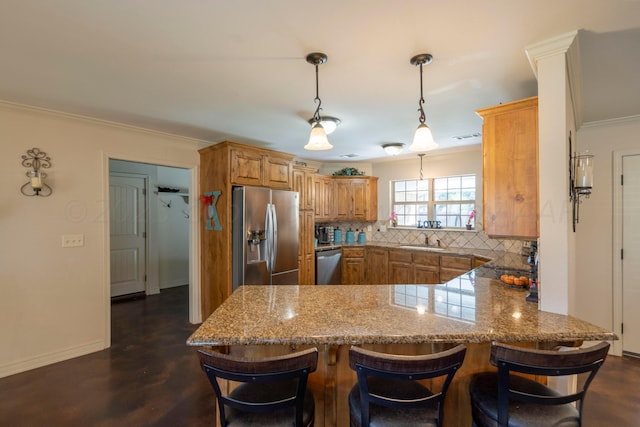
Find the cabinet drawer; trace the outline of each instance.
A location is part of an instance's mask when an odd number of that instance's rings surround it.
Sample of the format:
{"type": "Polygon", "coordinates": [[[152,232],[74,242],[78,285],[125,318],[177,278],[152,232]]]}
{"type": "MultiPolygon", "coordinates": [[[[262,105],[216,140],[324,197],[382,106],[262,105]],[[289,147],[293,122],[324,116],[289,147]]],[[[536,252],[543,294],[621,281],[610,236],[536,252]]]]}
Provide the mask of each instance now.
{"type": "Polygon", "coordinates": [[[365,256],[365,247],[350,248],[344,247],[342,249],[342,254],[343,258],[364,258],[365,256]]]}
{"type": "Polygon", "coordinates": [[[472,257],[468,256],[441,255],[441,267],[445,268],[449,268],[463,270],[467,271],[472,269],[472,257]]]}
{"type": "Polygon", "coordinates": [[[389,261],[394,261],[410,263],[413,261],[412,258],[412,252],[407,250],[408,251],[400,250],[392,250],[390,251],[389,252],[389,261]]]}
{"type": "Polygon", "coordinates": [[[460,276],[464,274],[470,270],[464,269],[463,269],[440,268],[440,282],[444,283],[452,279],[460,276]]]}
{"type": "Polygon", "coordinates": [[[432,266],[440,266],[440,255],[420,252],[413,252],[413,262],[416,264],[432,266]]]}

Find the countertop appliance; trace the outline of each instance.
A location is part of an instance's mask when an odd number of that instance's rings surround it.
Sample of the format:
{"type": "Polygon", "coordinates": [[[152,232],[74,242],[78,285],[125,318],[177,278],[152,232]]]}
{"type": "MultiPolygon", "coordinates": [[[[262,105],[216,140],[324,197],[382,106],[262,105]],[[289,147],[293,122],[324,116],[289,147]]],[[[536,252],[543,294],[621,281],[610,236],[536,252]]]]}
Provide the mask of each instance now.
{"type": "Polygon", "coordinates": [[[232,251],[233,249],[232,290],[244,285],[298,284],[299,192],[255,187],[234,187],[233,192],[232,251]]]}
{"type": "Polygon", "coordinates": [[[341,284],[341,249],[331,249],[327,250],[316,250],[316,285],[337,285],[341,284]]]}
{"type": "Polygon", "coordinates": [[[330,227],[320,226],[316,225],[315,230],[316,238],[318,238],[318,243],[321,244],[326,244],[330,243],[329,228],[330,227]]]}

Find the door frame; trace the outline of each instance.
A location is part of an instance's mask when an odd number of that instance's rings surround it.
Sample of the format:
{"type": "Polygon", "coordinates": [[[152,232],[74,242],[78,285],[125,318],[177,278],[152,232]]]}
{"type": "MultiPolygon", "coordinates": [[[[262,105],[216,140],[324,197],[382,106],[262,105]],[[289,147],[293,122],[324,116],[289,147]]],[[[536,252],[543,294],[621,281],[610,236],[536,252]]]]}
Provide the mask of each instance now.
{"type": "Polygon", "coordinates": [[[622,168],[623,156],[640,155],[640,150],[634,149],[630,150],[613,151],[613,158],[612,184],[613,188],[613,218],[612,225],[613,239],[612,256],[613,278],[613,331],[619,338],[619,340],[613,341],[612,354],[621,356],[624,348],[623,344],[624,338],[622,333],[623,311],[623,294],[622,271],[623,263],[620,256],[622,248],[622,213],[623,215],[622,185],[620,185],[620,177],[623,171],[622,168]]]}
{"type": "MultiPolygon", "coordinates": [[[[146,278],[148,276],[149,262],[149,246],[148,241],[149,213],[150,204],[149,203],[149,176],[144,174],[121,172],[109,172],[109,184],[110,182],[111,176],[139,178],[144,181],[144,215],[145,231],[144,244],[145,248],[144,265],[144,272],[146,278]]],[[[109,240],[109,263],[108,268],[109,274],[110,290],[111,292],[111,279],[110,275],[111,267],[111,258],[110,254],[111,250],[111,243],[109,240]]],[[[149,282],[145,279],[144,287],[145,295],[149,295],[150,293],[149,282]]],[[[110,209],[111,199],[105,207],[109,209],[107,215],[110,226],[110,209]]]]}
{"type": "Polygon", "coordinates": [[[199,183],[199,164],[185,163],[177,161],[170,161],[153,157],[153,152],[147,152],[143,155],[127,153],[102,151],[102,175],[103,179],[102,198],[104,216],[103,223],[103,230],[104,242],[102,267],[103,273],[103,305],[104,331],[105,329],[103,348],[111,347],[111,329],[110,266],[110,225],[109,208],[110,204],[109,195],[109,159],[151,164],[151,165],[174,167],[190,170],[191,180],[189,190],[190,199],[189,210],[190,217],[189,238],[189,320],[191,324],[202,323],[201,296],[201,282],[200,271],[201,267],[200,252],[200,221],[199,196],[200,192],[199,183]]]}

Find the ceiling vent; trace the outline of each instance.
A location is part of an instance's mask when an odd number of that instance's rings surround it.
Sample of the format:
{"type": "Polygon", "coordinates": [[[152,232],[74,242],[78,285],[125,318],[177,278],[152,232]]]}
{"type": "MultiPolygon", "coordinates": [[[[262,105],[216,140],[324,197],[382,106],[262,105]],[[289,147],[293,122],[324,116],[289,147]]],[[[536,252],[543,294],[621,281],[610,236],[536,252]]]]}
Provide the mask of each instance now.
{"type": "Polygon", "coordinates": [[[462,140],[472,138],[476,138],[481,136],[481,133],[471,133],[473,134],[461,135],[457,136],[453,136],[452,138],[458,140],[462,140]]]}

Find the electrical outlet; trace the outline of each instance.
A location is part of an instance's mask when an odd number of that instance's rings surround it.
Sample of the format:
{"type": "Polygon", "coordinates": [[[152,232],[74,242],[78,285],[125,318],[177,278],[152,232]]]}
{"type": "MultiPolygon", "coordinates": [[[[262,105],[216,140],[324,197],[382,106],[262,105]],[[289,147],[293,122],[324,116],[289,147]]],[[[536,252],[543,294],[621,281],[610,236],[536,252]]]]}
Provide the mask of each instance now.
{"type": "Polygon", "coordinates": [[[367,225],[367,232],[371,232],[372,231],[372,227],[371,225],[367,225]]]}
{"type": "Polygon", "coordinates": [[[80,247],[84,246],[84,235],[82,234],[76,234],[72,235],[63,235],[62,238],[62,247],[80,247]]]}
{"type": "Polygon", "coordinates": [[[381,225],[379,229],[380,232],[386,232],[387,230],[387,229],[386,225],[381,225]]]}

